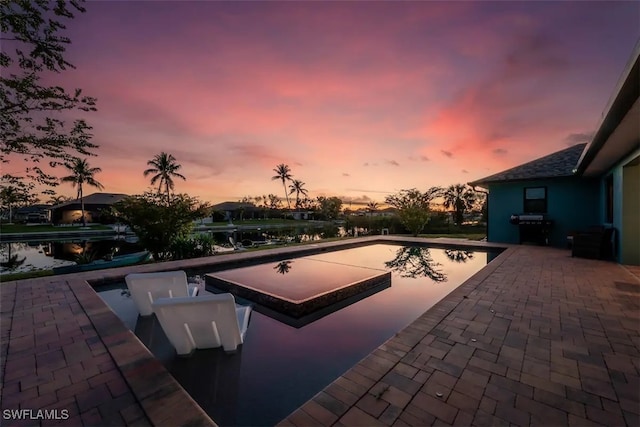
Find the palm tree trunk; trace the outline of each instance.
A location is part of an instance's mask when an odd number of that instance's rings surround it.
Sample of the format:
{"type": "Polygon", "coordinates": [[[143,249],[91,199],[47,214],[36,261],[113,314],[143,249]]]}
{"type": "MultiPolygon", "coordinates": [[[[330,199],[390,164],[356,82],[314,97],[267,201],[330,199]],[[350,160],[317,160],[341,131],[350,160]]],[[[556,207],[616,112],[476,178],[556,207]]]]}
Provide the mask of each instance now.
{"type": "Polygon", "coordinates": [[[284,178],[282,181],[283,183],[283,187],[285,191],[285,195],[287,202],[289,212],[291,210],[290,203],[288,196],[288,194],[285,183],[285,182],[284,178]]]}
{"type": "Polygon", "coordinates": [[[167,203],[171,202],[170,201],[170,192],[168,181],[165,181],[166,192],[167,198],[167,203]]]}
{"type": "Polygon", "coordinates": [[[81,212],[82,226],[86,228],[85,210],[84,206],[83,193],[82,189],[81,184],[78,185],[80,185],[79,189],[81,205],[81,212]]]}

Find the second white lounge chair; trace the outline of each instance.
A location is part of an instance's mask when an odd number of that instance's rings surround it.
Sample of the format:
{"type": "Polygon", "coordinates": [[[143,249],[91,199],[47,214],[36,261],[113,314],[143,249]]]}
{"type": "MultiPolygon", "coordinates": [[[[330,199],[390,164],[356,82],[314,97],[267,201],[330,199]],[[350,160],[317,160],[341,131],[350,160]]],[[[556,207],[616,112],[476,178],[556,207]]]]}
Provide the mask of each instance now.
{"type": "Polygon", "coordinates": [[[244,340],[250,318],[251,306],[236,306],[233,295],[226,293],[214,295],[206,295],[195,298],[184,297],[180,298],[164,298],[156,300],[153,304],[153,309],[167,337],[176,349],[178,355],[189,355],[196,349],[216,348],[222,346],[226,352],[233,352],[244,340]]]}
{"type": "Polygon", "coordinates": [[[153,314],[152,304],[156,300],[160,298],[193,297],[197,295],[198,291],[197,285],[190,289],[185,271],[168,271],[170,272],[142,273],[130,274],[125,277],[126,283],[132,298],[141,316],[148,316],[153,314]]]}

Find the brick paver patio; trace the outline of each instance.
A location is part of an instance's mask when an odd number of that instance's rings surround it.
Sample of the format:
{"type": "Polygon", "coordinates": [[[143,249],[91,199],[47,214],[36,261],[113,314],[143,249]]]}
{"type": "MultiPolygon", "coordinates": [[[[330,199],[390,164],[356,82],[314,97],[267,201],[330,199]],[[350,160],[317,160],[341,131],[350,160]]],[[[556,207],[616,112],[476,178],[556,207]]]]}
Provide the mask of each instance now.
{"type": "Polygon", "coordinates": [[[441,424],[492,426],[515,425],[640,426],[640,280],[622,266],[613,263],[571,258],[566,250],[521,246],[509,250],[422,316],[343,375],[282,422],[282,426],[334,425],[339,426],[419,426],[441,424]]]}
{"type": "MultiPolygon", "coordinates": [[[[628,268],[612,263],[571,258],[566,250],[521,246],[511,248],[284,420],[282,425],[472,425],[640,425],[640,281],[637,268],[628,268]]],[[[121,276],[129,272],[158,269],[158,264],[130,268],[4,283],[0,287],[1,372],[2,376],[1,409],[67,409],[70,417],[60,425],[215,425],[212,421],[102,301],[86,281],[121,276]]],[[[207,259],[164,264],[163,269],[186,268],[213,261],[207,259]]],[[[53,421],[19,421],[3,419],[1,425],[52,425],[53,421]]],[[[270,251],[231,255],[234,259],[262,257],[270,251]]],[[[278,248],[271,253],[300,252],[300,248],[278,248]]],[[[230,257],[217,256],[214,262],[223,262],[230,257]]],[[[392,235],[384,240],[401,240],[392,235]]]]}

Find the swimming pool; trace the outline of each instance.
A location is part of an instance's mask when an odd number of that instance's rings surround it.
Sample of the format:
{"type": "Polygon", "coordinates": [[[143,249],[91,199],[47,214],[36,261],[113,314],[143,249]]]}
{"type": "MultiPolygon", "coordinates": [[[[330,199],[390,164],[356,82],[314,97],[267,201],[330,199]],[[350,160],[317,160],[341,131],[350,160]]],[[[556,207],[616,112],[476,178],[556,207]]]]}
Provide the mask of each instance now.
{"type": "MultiPolygon", "coordinates": [[[[319,272],[337,270],[343,266],[383,270],[391,273],[390,283],[352,295],[331,307],[326,307],[297,324],[281,319],[282,313],[256,305],[244,344],[236,354],[227,355],[220,349],[198,351],[189,358],[178,358],[155,320],[139,318],[131,300],[122,295],[120,288],[98,292],[104,299],[164,365],[201,407],[220,425],[274,425],[419,316],[494,258],[499,252],[472,251],[461,249],[444,249],[386,244],[375,244],[366,246],[318,254],[291,260],[290,270],[295,269],[297,260],[313,260],[319,272]]],[[[283,261],[263,264],[278,275],[283,261]]],[[[241,304],[252,302],[240,299],[241,304]]]]}

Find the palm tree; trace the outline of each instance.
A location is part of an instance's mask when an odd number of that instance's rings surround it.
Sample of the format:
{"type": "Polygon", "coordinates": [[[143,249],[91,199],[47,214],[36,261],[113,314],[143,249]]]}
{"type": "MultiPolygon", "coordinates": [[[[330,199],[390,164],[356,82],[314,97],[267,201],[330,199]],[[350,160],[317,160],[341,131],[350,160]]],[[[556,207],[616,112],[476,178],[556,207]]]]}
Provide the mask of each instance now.
{"type": "Polygon", "coordinates": [[[273,269],[277,271],[279,273],[284,275],[290,272],[292,266],[291,265],[293,261],[289,260],[285,260],[278,263],[273,269]]]}
{"type": "Polygon", "coordinates": [[[280,164],[273,170],[277,174],[271,178],[274,180],[281,180],[285,191],[285,195],[287,202],[288,210],[290,210],[290,203],[286,187],[286,181],[290,181],[292,178],[291,171],[288,165],[280,164]]]}
{"type": "Polygon", "coordinates": [[[90,185],[99,189],[104,189],[103,185],[93,178],[96,173],[101,172],[101,168],[97,167],[91,168],[85,158],[83,159],[75,158],[72,163],[66,163],[65,166],[72,174],[68,176],[61,178],[61,182],[71,182],[73,187],[77,187],[77,199],[79,199],[81,203],[81,217],[83,226],[86,226],[83,193],[83,184],[90,185]]]}
{"type": "Polygon", "coordinates": [[[379,204],[376,202],[372,201],[367,204],[367,207],[370,213],[375,213],[379,207],[379,204]]]}
{"type": "Polygon", "coordinates": [[[465,210],[472,209],[475,202],[476,196],[474,192],[467,186],[463,184],[455,184],[457,185],[452,185],[445,189],[442,195],[444,199],[443,206],[448,209],[453,209],[455,213],[455,221],[457,225],[462,225],[465,210]]]}
{"type": "Polygon", "coordinates": [[[292,184],[289,185],[290,190],[289,194],[293,194],[295,191],[296,195],[296,202],[295,206],[297,210],[298,209],[300,205],[300,197],[299,199],[300,194],[305,195],[303,196],[308,196],[308,192],[307,189],[303,188],[305,184],[305,183],[299,180],[294,180],[293,179],[292,184]]]}
{"type": "Polygon", "coordinates": [[[146,163],[152,167],[144,171],[144,175],[145,177],[151,174],[155,174],[151,180],[151,185],[155,185],[158,181],[158,194],[162,193],[162,187],[164,186],[168,202],[170,198],[170,190],[174,190],[174,185],[173,178],[176,177],[185,180],[187,179],[177,171],[181,168],[181,165],[177,163],[174,156],[165,152],[162,152],[146,163]]]}

